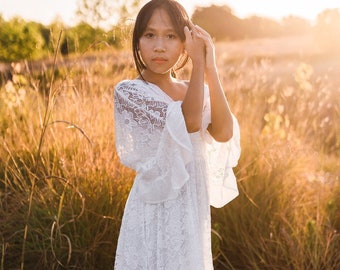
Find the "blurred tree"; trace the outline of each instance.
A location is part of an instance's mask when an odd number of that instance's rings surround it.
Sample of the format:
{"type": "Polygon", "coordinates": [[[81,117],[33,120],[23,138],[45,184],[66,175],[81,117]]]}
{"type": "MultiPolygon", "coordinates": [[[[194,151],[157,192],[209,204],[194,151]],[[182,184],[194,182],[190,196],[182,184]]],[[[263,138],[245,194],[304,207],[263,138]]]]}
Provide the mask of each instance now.
{"type": "Polygon", "coordinates": [[[76,52],[83,52],[90,48],[92,44],[96,41],[96,37],[101,34],[101,33],[90,25],[86,23],[81,23],[76,26],[68,29],[65,32],[65,37],[61,45],[61,51],[63,55],[76,52]]]}
{"type": "Polygon", "coordinates": [[[63,55],[66,55],[72,53],[83,53],[87,51],[100,50],[104,47],[111,46],[118,48],[122,46],[121,40],[121,36],[120,32],[116,29],[106,32],[100,28],[95,28],[90,25],[86,23],[80,23],[73,27],[64,30],[64,35],[60,46],[60,50],[63,55]]]}
{"type": "Polygon", "coordinates": [[[277,21],[267,18],[255,16],[251,16],[251,17],[245,19],[244,22],[244,32],[246,37],[249,38],[272,37],[277,36],[281,34],[281,27],[280,25],[277,21]]]}
{"type": "Polygon", "coordinates": [[[78,4],[77,15],[80,20],[95,27],[99,27],[108,26],[108,22],[112,25],[121,24],[125,24],[128,20],[130,18],[136,14],[142,0],[117,0],[113,1],[109,0],[78,0],[78,4]]]}
{"type": "Polygon", "coordinates": [[[77,15],[82,24],[87,24],[92,26],[100,32],[102,28],[108,30],[105,33],[101,32],[101,41],[104,41],[117,48],[128,46],[131,36],[133,18],[136,16],[140,6],[146,0],[117,0],[113,1],[109,0],[78,0],[78,6],[77,15]]]}
{"type": "Polygon", "coordinates": [[[59,46],[63,43],[66,37],[65,32],[68,28],[61,19],[57,17],[47,28],[49,32],[48,34],[49,36],[48,50],[51,57],[57,51],[58,43],[58,41],[61,33],[61,38],[59,46]]]}
{"type": "Polygon", "coordinates": [[[296,16],[290,15],[291,16],[284,17],[281,22],[282,24],[282,30],[283,34],[290,35],[297,35],[309,33],[311,30],[311,25],[308,20],[296,16]]]}
{"type": "Polygon", "coordinates": [[[112,6],[107,2],[109,1],[101,0],[79,0],[78,3],[77,15],[81,22],[83,22],[92,25],[98,28],[103,21],[107,21],[111,16],[114,16],[114,10],[112,6]]]}
{"type": "Polygon", "coordinates": [[[120,1],[121,5],[120,6],[120,14],[118,23],[119,25],[126,24],[130,25],[132,21],[133,22],[139,10],[141,4],[141,0],[132,0],[128,1],[124,0],[126,1],[120,1]]]}
{"type": "Polygon", "coordinates": [[[194,23],[199,25],[206,29],[216,40],[227,40],[225,39],[233,40],[247,38],[272,37],[277,36],[282,34],[282,26],[276,21],[268,18],[253,16],[245,19],[241,19],[234,15],[230,7],[226,6],[219,6],[213,5],[209,7],[197,7],[192,16],[192,19],[194,23]]]}
{"type": "Polygon", "coordinates": [[[51,34],[50,36],[50,31],[49,27],[46,26],[40,23],[37,23],[37,28],[41,35],[44,41],[44,47],[47,51],[48,50],[50,42],[51,34]]]}
{"type": "Polygon", "coordinates": [[[321,49],[327,52],[334,53],[340,53],[340,9],[327,9],[318,15],[316,24],[315,29],[315,39],[321,49]]]}
{"type": "Polygon", "coordinates": [[[19,18],[14,18],[7,22],[3,21],[0,22],[0,61],[6,62],[10,62],[15,61],[26,59],[36,59],[41,57],[45,43],[44,39],[41,34],[39,27],[39,24],[33,22],[27,23],[23,20],[19,18]]]}
{"type": "Polygon", "coordinates": [[[217,40],[232,39],[238,39],[243,37],[243,24],[242,20],[237,17],[233,15],[231,8],[227,6],[219,6],[213,5],[209,7],[197,7],[192,16],[192,21],[196,24],[202,26],[205,30],[209,32],[211,36],[217,40]]]}

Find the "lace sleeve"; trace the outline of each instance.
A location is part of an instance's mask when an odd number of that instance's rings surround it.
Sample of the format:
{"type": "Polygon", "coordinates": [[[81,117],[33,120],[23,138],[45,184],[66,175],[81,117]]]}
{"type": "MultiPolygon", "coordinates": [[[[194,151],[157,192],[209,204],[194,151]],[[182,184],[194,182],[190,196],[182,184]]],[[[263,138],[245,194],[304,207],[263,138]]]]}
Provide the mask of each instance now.
{"type": "Polygon", "coordinates": [[[123,164],[133,169],[136,169],[136,165],[146,153],[149,142],[153,133],[159,135],[165,124],[167,105],[165,102],[158,101],[153,98],[144,94],[142,89],[138,88],[138,86],[128,81],[123,81],[116,86],[114,93],[114,110],[116,150],[123,164]]]}
{"type": "Polygon", "coordinates": [[[211,121],[210,99],[208,95],[203,112],[203,127],[205,127],[204,135],[204,139],[206,143],[206,156],[208,172],[208,176],[210,199],[210,204],[215,207],[222,207],[239,195],[236,178],[233,171],[233,167],[236,167],[241,153],[240,138],[240,130],[238,122],[235,116],[232,114],[233,122],[233,137],[228,142],[222,143],[215,141],[206,129],[211,121]]]}
{"type": "Polygon", "coordinates": [[[184,119],[181,108],[181,102],[165,102],[154,96],[150,92],[146,92],[130,83],[121,83],[116,87],[114,95],[115,114],[116,146],[118,154],[123,164],[137,170],[136,183],[137,191],[144,202],[153,203],[157,203],[174,198],[178,195],[180,189],[188,179],[189,175],[186,169],[186,165],[192,160],[192,147],[189,135],[187,132],[184,119]]]}

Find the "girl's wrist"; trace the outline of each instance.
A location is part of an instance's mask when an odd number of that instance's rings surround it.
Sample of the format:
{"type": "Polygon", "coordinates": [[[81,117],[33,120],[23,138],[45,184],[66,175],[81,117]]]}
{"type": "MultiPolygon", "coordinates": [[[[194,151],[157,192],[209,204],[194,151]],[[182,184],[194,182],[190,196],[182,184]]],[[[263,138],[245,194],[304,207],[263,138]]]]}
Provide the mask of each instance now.
{"type": "Polygon", "coordinates": [[[206,65],[205,71],[206,75],[213,75],[218,73],[217,68],[217,67],[214,63],[213,65],[207,66],[206,65]]]}
{"type": "Polygon", "coordinates": [[[193,66],[200,66],[204,67],[205,65],[205,60],[203,59],[198,58],[194,59],[196,58],[192,59],[194,58],[191,59],[192,61],[193,66]]]}

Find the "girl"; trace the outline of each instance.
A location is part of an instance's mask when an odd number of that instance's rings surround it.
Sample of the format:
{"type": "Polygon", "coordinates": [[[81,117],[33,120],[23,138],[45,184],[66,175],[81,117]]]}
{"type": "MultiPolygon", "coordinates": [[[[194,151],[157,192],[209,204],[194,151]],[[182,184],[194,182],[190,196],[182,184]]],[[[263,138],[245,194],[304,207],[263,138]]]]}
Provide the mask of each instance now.
{"type": "Polygon", "coordinates": [[[240,153],[238,122],[231,113],[218,76],[212,39],[207,32],[191,23],[185,10],[179,3],[173,0],[151,0],[141,9],[136,20],[133,35],[133,54],[139,76],[133,80],[125,80],[116,85],[114,93],[116,145],[118,154],[123,164],[136,170],[137,174],[126,204],[116,251],[115,270],[203,270],[213,269],[211,246],[210,205],[220,208],[238,195],[236,180],[231,167],[236,166],[240,153]],[[183,67],[189,57],[193,61],[190,81],[179,80],[175,78],[175,70],[183,67]],[[207,86],[203,83],[205,75],[207,86]]]}

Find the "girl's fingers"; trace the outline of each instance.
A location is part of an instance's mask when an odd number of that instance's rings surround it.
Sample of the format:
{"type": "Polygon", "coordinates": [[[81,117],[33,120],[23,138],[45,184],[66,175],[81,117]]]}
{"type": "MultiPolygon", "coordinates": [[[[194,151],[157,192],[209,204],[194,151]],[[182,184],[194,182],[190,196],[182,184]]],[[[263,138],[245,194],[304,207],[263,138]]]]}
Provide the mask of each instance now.
{"type": "Polygon", "coordinates": [[[200,31],[197,29],[196,25],[193,24],[192,21],[189,21],[189,24],[191,32],[193,37],[195,36],[199,36],[200,35],[200,31]]]}
{"type": "Polygon", "coordinates": [[[205,30],[199,26],[197,24],[196,27],[201,35],[208,37],[210,40],[211,37],[209,33],[205,30]]]}
{"type": "Polygon", "coordinates": [[[205,30],[199,26],[198,25],[194,25],[192,21],[189,21],[189,24],[191,32],[193,38],[196,37],[203,39],[207,41],[211,40],[211,37],[209,33],[205,30]]]}
{"type": "Polygon", "coordinates": [[[191,32],[187,26],[185,26],[184,29],[184,33],[186,37],[187,40],[190,36],[191,39],[192,35],[191,37],[191,32]]]}

